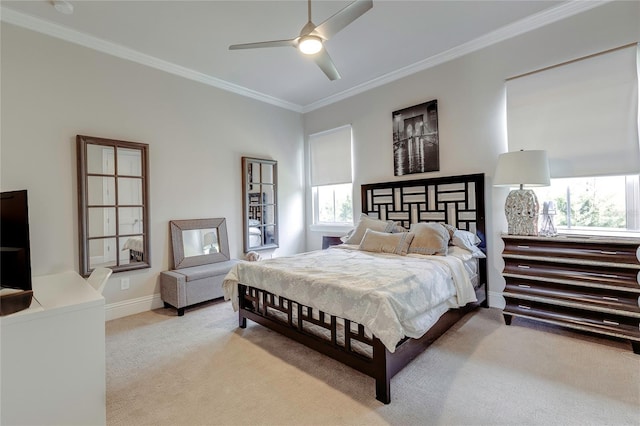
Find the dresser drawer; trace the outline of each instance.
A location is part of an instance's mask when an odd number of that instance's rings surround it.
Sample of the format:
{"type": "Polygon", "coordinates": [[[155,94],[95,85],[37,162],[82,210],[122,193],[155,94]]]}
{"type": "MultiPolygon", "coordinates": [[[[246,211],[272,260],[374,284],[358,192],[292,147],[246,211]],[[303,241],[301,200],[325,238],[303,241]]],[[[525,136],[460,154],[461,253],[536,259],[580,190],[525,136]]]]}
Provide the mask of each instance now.
{"type": "Polygon", "coordinates": [[[613,265],[602,266],[596,265],[573,264],[560,262],[528,259],[515,259],[504,256],[505,265],[504,272],[506,274],[527,277],[527,276],[560,280],[573,280],[596,284],[604,284],[617,287],[629,288],[637,290],[640,289],[640,269],[620,267],[613,265]]]}
{"type": "Polygon", "coordinates": [[[591,309],[603,311],[618,311],[623,315],[634,315],[640,317],[640,293],[613,290],[535,281],[518,278],[506,277],[506,287],[504,291],[505,296],[546,301],[551,304],[563,304],[580,305],[587,309],[591,309]]]}
{"type": "Polygon", "coordinates": [[[589,261],[618,263],[627,264],[640,265],[640,249],[637,244],[621,243],[610,242],[604,243],[597,242],[587,239],[583,242],[565,241],[561,238],[536,240],[521,238],[521,239],[509,237],[504,239],[505,248],[503,252],[506,256],[509,254],[527,256],[535,256],[557,258],[569,258],[589,261]]]}
{"type": "Polygon", "coordinates": [[[640,341],[640,319],[617,315],[551,305],[539,302],[518,300],[505,295],[506,303],[504,313],[536,319],[540,319],[557,324],[588,331],[629,339],[636,341],[640,341]]]}

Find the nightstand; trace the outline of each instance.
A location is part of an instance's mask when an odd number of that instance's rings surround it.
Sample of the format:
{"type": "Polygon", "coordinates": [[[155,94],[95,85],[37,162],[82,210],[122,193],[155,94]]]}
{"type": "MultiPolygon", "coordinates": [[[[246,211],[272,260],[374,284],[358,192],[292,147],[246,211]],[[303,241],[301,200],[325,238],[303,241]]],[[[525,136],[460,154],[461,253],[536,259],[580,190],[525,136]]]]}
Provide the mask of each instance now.
{"type": "Polygon", "coordinates": [[[322,239],[322,250],[326,249],[331,246],[343,244],[342,243],[341,237],[331,236],[323,236],[322,239]]]}
{"type": "Polygon", "coordinates": [[[504,312],[505,322],[510,325],[513,317],[521,317],[590,332],[629,340],[635,353],[640,355],[640,238],[617,238],[582,236],[536,237],[528,236],[502,235],[504,246],[503,257],[505,264],[503,274],[506,284],[503,294],[506,301],[504,312]]]}

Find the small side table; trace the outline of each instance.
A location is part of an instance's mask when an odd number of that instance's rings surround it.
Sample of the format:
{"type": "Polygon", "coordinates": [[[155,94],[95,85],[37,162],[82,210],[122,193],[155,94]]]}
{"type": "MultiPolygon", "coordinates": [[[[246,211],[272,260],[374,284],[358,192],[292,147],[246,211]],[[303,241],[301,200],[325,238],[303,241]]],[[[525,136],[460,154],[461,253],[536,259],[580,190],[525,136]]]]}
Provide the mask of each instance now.
{"type": "Polygon", "coordinates": [[[322,250],[326,249],[331,246],[343,244],[342,243],[341,237],[333,236],[323,236],[322,239],[322,250]]]}

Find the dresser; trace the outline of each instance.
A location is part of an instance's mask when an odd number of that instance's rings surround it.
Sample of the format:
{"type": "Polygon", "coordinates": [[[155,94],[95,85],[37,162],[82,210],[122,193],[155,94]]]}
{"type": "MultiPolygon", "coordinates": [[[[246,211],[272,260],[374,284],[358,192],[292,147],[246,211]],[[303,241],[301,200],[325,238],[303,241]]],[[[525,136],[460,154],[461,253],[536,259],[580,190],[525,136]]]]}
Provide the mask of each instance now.
{"type": "Polygon", "coordinates": [[[506,284],[503,294],[506,301],[504,316],[507,325],[511,324],[512,317],[521,317],[613,337],[629,340],[635,353],[640,355],[640,238],[621,238],[574,236],[543,237],[503,235],[504,248],[502,256],[505,264],[503,274],[506,284]]]}

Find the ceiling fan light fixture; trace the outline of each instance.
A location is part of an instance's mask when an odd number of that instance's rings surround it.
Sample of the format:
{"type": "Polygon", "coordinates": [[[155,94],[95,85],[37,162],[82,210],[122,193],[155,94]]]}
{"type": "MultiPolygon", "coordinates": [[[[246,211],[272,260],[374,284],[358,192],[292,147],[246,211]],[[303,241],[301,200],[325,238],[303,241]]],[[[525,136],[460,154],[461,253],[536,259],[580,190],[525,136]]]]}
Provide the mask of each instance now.
{"type": "Polygon", "coordinates": [[[299,50],[303,53],[308,55],[312,55],[318,53],[322,48],[322,41],[319,37],[315,36],[305,36],[300,39],[298,46],[299,50]]]}

